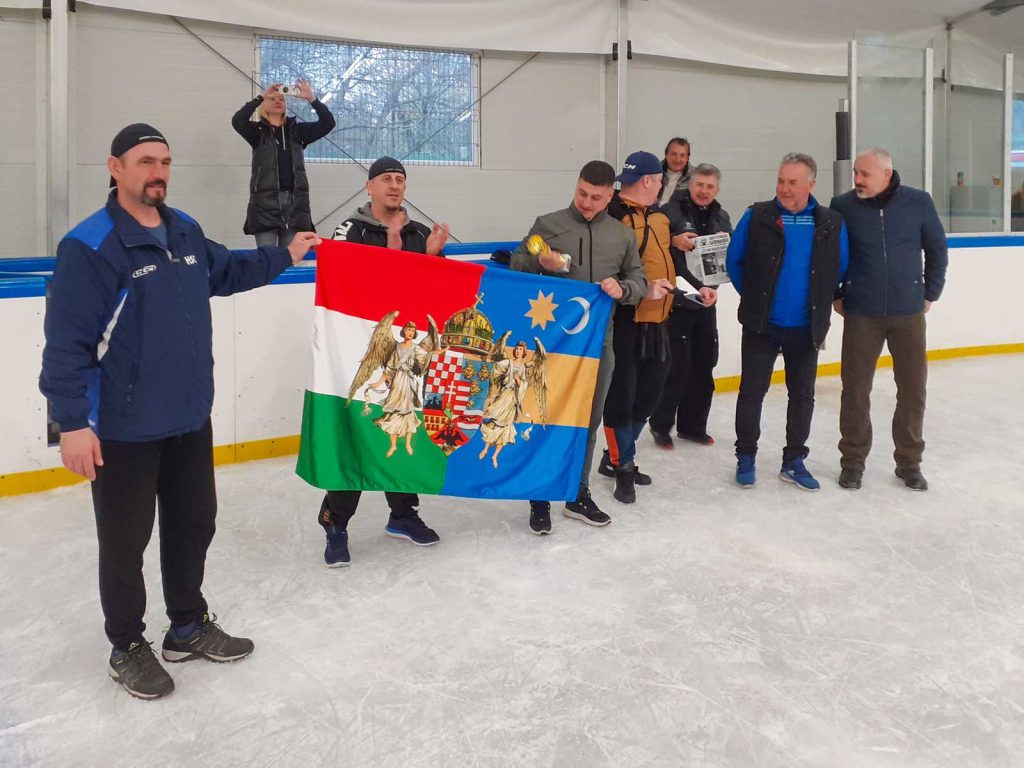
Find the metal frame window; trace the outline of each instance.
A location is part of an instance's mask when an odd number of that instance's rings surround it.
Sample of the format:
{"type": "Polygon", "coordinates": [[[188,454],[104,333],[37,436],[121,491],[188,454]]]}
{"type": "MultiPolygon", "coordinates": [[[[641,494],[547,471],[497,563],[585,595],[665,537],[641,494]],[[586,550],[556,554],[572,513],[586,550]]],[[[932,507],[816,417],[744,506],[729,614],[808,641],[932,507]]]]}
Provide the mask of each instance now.
{"type": "MultiPolygon", "coordinates": [[[[256,55],[260,83],[293,83],[302,78],[309,79],[315,94],[333,112],[338,125],[328,136],[305,149],[306,162],[368,162],[387,154],[408,163],[432,165],[473,166],[479,162],[479,54],[469,52],[377,46],[327,40],[256,36],[256,55]]],[[[315,114],[305,101],[288,98],[288,109],[301,120],[316,120],[315,114]]]]}

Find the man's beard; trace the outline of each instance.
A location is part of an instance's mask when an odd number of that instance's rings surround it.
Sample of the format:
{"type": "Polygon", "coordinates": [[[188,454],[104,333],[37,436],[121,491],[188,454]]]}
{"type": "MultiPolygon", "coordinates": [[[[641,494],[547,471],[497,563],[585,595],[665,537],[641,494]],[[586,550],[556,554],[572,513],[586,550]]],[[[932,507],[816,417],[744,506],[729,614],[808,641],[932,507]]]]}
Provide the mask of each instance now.
{"type": "Polygon", "coordinates": [[[862,199],[866,199],[872,196],[868,194],[867,189],[857,188],[855,186],[855,192],[858,198],[862,199]]]}
{"type": "Polygon", "coordinates": [[[146,186],[142,192],[141,201],[144,205],[155,207],[163,203],[166,196],[166,185],[162,183],[155,183],[146,186]],[[159,190],[158,196],[150,196],[146,191],[151,188],[159,190]]]}

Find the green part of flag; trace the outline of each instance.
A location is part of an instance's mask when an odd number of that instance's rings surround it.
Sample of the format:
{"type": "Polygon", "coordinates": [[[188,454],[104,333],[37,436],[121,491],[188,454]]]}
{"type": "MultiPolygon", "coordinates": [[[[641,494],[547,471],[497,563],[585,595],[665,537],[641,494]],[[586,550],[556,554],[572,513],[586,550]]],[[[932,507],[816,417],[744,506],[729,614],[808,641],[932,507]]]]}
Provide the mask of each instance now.
{"type": "Polygon", "coordinates": [[[364,404],[355,400],[349,408],[344,398],[305,391],[300,449],[296,469],[297,474],[313,486],[333,490],[358,489],[416,493],[439,494],[444,484],[447,456],[431,441],[422,423],[412,439],[413,455],[407,454],[404,437],[399,437],[394,455],[385,458],[390,446],[390,436],[382,431],[373,421],[382,414],[381,405],[369,405],[370,414],[363,416],[364,404]]]}

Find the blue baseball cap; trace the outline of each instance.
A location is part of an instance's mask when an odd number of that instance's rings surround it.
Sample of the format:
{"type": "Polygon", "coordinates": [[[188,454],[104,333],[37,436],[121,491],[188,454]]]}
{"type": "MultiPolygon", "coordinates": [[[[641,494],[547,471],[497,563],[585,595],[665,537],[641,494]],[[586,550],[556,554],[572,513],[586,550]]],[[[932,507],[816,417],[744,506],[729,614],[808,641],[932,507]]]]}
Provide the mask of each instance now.
{"type": "Polygon", "coordinates": [[[652,153],[644,151],[638,151],[630,154],[624,162],[622,172],[616,177],[616,181],[627,184],[634,183],[644,176],[662,174],[663,170],[661,161],[652,153]]]}

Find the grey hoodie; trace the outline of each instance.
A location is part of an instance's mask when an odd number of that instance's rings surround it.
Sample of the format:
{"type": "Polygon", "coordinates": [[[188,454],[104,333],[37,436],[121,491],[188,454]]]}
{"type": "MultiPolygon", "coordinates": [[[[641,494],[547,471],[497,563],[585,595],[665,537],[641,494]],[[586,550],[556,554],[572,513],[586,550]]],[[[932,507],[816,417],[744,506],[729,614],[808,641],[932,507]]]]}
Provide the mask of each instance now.
{"type": "Polygon", "coordinates": [[[623,295],[619,303],[629,305],[637,305],[647,292],[647,284],[634,233],[624,225],[603,211],[588,222],[571,203],[568,208],[540,216],[512,255],[510,267],[514,270],[598,283],[609,277],[615,277],[623,288],[623,295]],[[552,273],[541,267],[536,256],[529,253],[526,246],[527,239],[534,234],[540,235],[553,250],[570,255],[572,259],[569,273],[552,273]]]}

